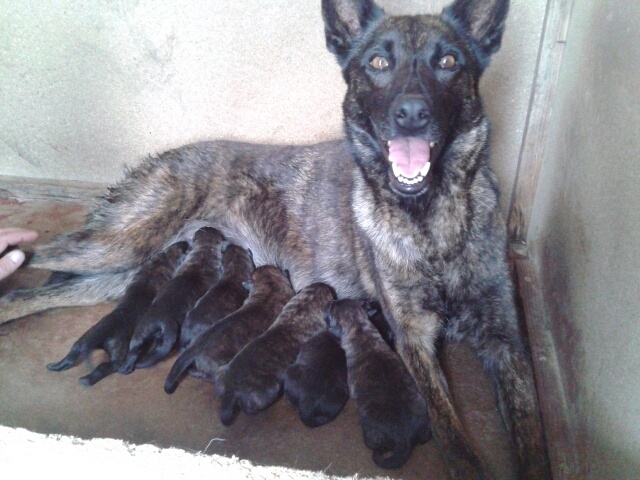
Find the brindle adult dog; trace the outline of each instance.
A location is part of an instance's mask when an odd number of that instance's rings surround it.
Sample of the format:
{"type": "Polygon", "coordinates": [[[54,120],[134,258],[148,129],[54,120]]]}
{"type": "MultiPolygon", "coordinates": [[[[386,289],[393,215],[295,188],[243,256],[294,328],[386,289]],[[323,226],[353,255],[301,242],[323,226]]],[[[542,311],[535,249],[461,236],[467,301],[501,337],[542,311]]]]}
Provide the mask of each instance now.
{"type": "Polygon", "coordinates": [[[138,268],[190,220],[202,220],[220,230],[228,240],[252,251],[257,265],[272,264],[289,271],[296,291],[316,281],[331,284],[340,298],[377,299],[394,332],[396,347],[427,400],[433,430],[454,478],[481,478],[485,470],[469,443],[456,414],[436,354],[437,337],[470,341],[495,381],[500,408],[510,432],[520,462],[521,478],[541,478],[546,475],[544,446],[529,362],[520,339],[506,255],[506,234],[498,203],[497,183],[489,165],[489,128],[477,87],[492,54],[500,47],[509,0],[456,0],[439,15],[390,17],[371,0],[322,0],[327,46],[336,55],[348,87],[343,105],[346,139],[307,147],[264,146],[226,142],[206,142],[184,146],[143,162],[106,195],[83,227],[36,250],[31,266],[72,273],[76,276],[35,290],[15,292],[0,300],[0,322],[50,307],[90,304],[119,297],[138,268]]]}

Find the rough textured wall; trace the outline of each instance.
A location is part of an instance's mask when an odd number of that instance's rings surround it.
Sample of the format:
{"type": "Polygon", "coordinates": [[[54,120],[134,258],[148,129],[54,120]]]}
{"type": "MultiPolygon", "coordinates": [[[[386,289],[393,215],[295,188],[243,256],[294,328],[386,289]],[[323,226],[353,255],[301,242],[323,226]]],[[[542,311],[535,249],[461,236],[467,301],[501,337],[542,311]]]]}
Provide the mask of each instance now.
{"type": "Polygon", "coordinates": [[[576,0],[555,104],[553,108],[551,138],[541,172],[529,240],[544,283],[565,383],[571,419],[584,479],[637,479],[640,471],[640,237],[640,174],[638,168],[640,145],[640,59],[637,48],[640,43],[640,3],[635,0],[576,0]]]}
{"type": "MultiPolygon", "coordinates": [[[[193,141],[209,138],[223,138],[274,143],[311,143],[341,136],[340,107],[344,86],[337,64],[325,48],[319,0],[252,0],[244,2],[175,0],[167,2],[139,1],[98,2],[88,0],[23,2],[0,1],[0,175],[106,182],[118,180],[124,163],[133,164],[145,156],[193,141]]],[[[482,83],[494,128],[494,160],[506,197],[502,202],[508,206],[522,135],[546,2],[514,0],[501,53],[497,55],[482,83]]],[[[441,0],[380,0],[389,13],[436,13],[448,2],[441,0]]]]}

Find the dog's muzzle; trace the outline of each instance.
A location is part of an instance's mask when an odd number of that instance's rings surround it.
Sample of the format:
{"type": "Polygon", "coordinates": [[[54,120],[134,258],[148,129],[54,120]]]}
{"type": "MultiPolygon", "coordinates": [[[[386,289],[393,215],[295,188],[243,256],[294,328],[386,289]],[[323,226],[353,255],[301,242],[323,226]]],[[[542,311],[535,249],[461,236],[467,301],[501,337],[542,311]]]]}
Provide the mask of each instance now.
{"type": "Polygon", "coordinates": [[[435,141],[429,139],[428,132],[432,118],[429,106],[423,95],[406,94],[398,97],[392,104],[389,111],[389,122],[391,133],[383,142],[386,149],[387,159],[390,163],[389,178],[393,189],[402,194],[413,195],[420,193],[427,187],[432,158],[432,151],[436,145],[435,141]]]}

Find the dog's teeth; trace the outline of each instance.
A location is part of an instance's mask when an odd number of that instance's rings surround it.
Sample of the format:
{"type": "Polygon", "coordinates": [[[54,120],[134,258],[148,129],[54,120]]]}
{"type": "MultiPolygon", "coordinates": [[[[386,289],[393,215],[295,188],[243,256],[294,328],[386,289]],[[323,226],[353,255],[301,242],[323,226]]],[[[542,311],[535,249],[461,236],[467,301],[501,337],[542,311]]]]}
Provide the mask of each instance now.
{"type": "Polygon", "coordinates": [[[435,142],[433,141],[429,143],[430,148],[433,148],[435,146],[435,142]]]}
{"type": "Polygon", "coordinates": [[[397,177],[400,182],[407,185],[413,185],[421,182],[425,179],[420,175],[416,177],[412,179],[411,179],[401,176],[397,177]]]}
{"type": "Polygon", "coordinates": [[[409,178],[402,174],[399,167],[394,163],[391,164],[392,171],[397,180],[402,183],[408,185],[413,185],[422,182],[425,178],[430,168],[430,164],[431,163],[427,162],[424,167],[420,170],[416,176],[412,178],[409,178]]]}

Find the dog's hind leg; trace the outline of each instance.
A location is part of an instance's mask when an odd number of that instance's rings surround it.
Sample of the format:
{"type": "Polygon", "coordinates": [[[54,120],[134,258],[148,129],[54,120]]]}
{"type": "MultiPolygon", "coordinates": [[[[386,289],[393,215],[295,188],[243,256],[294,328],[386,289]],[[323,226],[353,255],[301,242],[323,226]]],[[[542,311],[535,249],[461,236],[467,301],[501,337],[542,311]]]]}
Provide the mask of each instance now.
{"type": "Polygon", "coordinates": [[[31,289],[14,291],[0,298],[0,324],[10,320],[22,317],[45,309],[69,306],[87,306],[119,298],[124,292],[135,273],[135,269],[127,271],[84,276],[76,276],[67,280],[55,282],[31,289]]]}
{"type": "Polygon", "coordinates": [[[127,172],[123,180],[98,201],[83,227],[77,231],[60,235],[48,244],[36,247],[33,258],[28,262],[30,267],[85,274],[119,271],[137,267],[167,244],[168,240],[176,235],[188,221],[197,217],[210,187],[209,181],[213,162],[207,150],[194,145],[167,152],[156,158],[149,158],[136,168],[127,172]]]}

